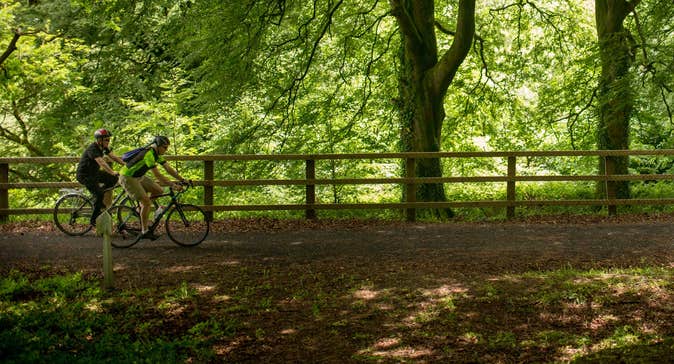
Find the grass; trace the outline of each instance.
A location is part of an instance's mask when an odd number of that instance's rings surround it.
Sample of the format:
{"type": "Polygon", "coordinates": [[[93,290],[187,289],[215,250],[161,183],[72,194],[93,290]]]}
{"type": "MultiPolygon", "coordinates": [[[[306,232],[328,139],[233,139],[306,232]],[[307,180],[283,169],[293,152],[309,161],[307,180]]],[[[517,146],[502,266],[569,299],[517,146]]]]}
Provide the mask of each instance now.
{"type": "Polygon", "coordinates": [[[157,296],[157,292],[119,292],[109,294],[101,290],[97,280],[74,274],[29,280],[27,276],[15,271],[1,280],[0,289],[0,323],[3,328],[0,332],[0,361],[7,363],[53,362],[59,363],[68,362],[88,363],[97,362],[184,362],[189,356],[198,360],[207,360],[214,357],[209,344],[214,338],[221,338],[233,335],[236,331],[237,323],[229,320],[204,319],[176,330],[165,330],[167,323],[171,325],[171,311],[178,306],[188,304],[193,293],[181,286],[157,296]]]}
{"type": "Polygon", "coordinates": [[[99,277],[79,273],[58,275],[11,272],[0,281],[0,361],[7,363],[50,362],[88,363],[93,362],[198,362],[250,360],[267,354],[270,346],[282,354],[284,350],[293,351],[284,356],[271,357],[280,363],[285,358],[306,358],[302,351],[327,345],[329,357],[362,362],[433,360],[456,362],[645,362],[674,355],[674,328],[672,324],[673,269],[669,267],[652,267],[580,270],[569,267],[551,271],[533,271],[476,278],[468,276],[449,285],[427,279],[413,282],[398,279],[394,271],[386,281],[308,271],[298,275],[271,269],[259,273],[241,269],[239,281],[212,291],[184,281],[171,286],[107,292],[101,289],[99,277]],[[304,345],[293,349],[289,336],[304,345]],[[289,322],[292,317],[304,318],[289,322]]]}

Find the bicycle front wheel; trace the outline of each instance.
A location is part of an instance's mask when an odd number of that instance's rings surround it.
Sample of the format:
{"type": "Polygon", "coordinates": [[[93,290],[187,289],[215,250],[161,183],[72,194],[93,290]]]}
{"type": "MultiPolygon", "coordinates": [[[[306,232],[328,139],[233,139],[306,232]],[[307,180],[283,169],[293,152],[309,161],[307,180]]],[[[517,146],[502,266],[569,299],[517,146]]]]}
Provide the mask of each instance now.
{"type": "Polygon", "coordinates": [[[109,211],[113,221],[113,232],[116,236],[111,243],[115,248],[127,248],[132,246],[141,240],[142,227],[139,214],[135,207],[117,205],[113,207],[109,211]]]}
{"type": "Polygon", "coordinates": [[[57,228],[64,233],[71,236],[79,236],[83,235],[92,229],[90,221],[93,211],[93,206],[91,201],[84,195],[72,193],[63,196],[56,202],[53,214],[53,219],[57,228]]]}
{"type": "Polygon", "coordinates": [[[165,226],[167,234],[172,241],[177,244],[183,246],[195,246],[202,242],[207,236],[209,232],[209,223],[203,210],[197,206],[188,204],[181,204],[173,207],[169,212],[167,217],[165,226]]]}

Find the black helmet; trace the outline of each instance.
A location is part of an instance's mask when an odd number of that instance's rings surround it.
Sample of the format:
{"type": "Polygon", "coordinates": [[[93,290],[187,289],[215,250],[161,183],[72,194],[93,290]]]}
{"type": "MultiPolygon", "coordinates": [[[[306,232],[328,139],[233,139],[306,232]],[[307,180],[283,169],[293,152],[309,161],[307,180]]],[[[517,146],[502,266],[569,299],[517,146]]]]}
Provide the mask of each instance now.
{"type": "Polygon", "coordinates": [[[159,136],[155,136],[152,142],[153,143],[157,145],[157,147],[162,146],[167,146],[170,144],[169,139],[165,136],[157,135],[159,136]]]}
{"type": "Polygon", "coordinates": [[[95,131],[94,135],[95,139],[109,138],[113,135],[106,129],[102,128],[95,131]]]}

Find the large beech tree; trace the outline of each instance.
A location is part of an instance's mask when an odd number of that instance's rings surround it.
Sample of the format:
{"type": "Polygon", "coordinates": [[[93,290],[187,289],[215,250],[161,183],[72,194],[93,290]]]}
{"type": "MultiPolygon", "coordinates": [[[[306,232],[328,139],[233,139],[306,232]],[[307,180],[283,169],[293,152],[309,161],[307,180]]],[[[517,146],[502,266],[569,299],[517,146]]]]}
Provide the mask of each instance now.
{"type": "MultiPolygon", "coordinates": [[[[634,99],[632,86],[631,67],[634,55],[634,39],[624,25],[625,19],[635,8],[641,0],[628,1],[624,0],[595,0],[596,24],[601,64],[601,75],[599,81],[599,117],[597,130],[598,138],[597,149],[629,149],[630,118],[634,107],[634,99]]],[[[628,174],[628,157],[611,157],[600,161],[599,169],[602,174],[607,171],[612,174],[628,174]]],[[[628,181],[614,181],[599,184],[601,193],[606,193],[609,197],[630,198],[628,181]]]]}
{"type": "MultiPolygon", "coordinates": [[[[402,39],[401,68],[399,75],[399,106],[401,122],[403,129],[402,141],[406,151],[425,152],[435,152],[440,150],[442,125],[445,119],[444,98],[460,66],[470,50],[475,30],[475,0],[460,0],[457,14],[457,25],[452,45],[443,54],[439,54],[436,38],[435,1],[429,0],[391,0],[392,12],[398,22],[402,39]]],[[[416,165],[416,176],[425,177],[435,177],[443,175],[439,159],[419,159],[416,165]]],[[[442,184],[422,184],[417,192],[417,198],[423,201],[442,201],[446,199],[442,184]]],[[[446,210],[450,215],[452,210],[446,210]]]]}
{"type": "MultiPolygon", "coordinates": [[[[215,102],[222,99],[222,91],[245,84],[257,91],[266,90],[270,106],[285,118],[292,118],[305,89],[312,83],[312,72],[322,72],[337,83],[364,85],[362,103],[367,104],[372,88],[381,90],[389,85],[370,86],[371,82],[387,83],[391,73],[396,73],[398,91],[391,90],[387,97],[393,100],[400,119],[402,149],[406,151],[431,152],[440,150],[442,143],[441,131],[446,118],[444,106],[446,95],[462,63],[470,51],[475,31],[475,0],[466,0],[442,2],[442,9],[437,0],[392,0],[387,4],[380,1],[366,2],[339,0],[323,2],[289,1],[279,2],[272,0],[257,2],[243,1],[239,4],[212,1],[198,2],[185,11],[187,21],[180,24],[181,34],[202,34],[201,38],[191,36],[183,41],[186,57],[198,61],[193,63],[199,74],[211,79],[199,84],[213,87],[206,90],[215,102]],[[232,25],[232,32],[210,31],[210,24],[232,25]],[[398,53],[389,55],[389,45],[399,43],[399,49],[398,53]],[[435,32],[443,32],[443,40],[450,39],[451,45],[439,42],[435,32]],[[223,75],[214,83],[213,75],[223,75]]],[[[422,184],[417,190],[417,201],[445,201],[443,184],[422,184]]],[[[416,165],[416,176],[436,177],[443,176],[439,159],[419,159],[416,165]]],[[[296,121],[276,122],[280,129],[296,121]]],[[[437,212],[451,215],[450,209],[437,212]]],[[[364,105],[354,113],[363,113],[364,105]]]]}

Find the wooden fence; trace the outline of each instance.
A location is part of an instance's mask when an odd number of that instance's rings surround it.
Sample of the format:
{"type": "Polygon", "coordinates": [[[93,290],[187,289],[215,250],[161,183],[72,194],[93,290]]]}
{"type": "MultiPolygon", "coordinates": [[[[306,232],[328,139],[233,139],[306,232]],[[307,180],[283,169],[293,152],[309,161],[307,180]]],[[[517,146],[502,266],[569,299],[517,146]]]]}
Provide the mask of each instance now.
{"type": "MultiPolygon", "coordinates": [[[[674,175],[664,174],[646,174],[624,175],[610,174],[612,159],[606,157],[619,156],[674,156],[674,150],[564,151],[471,152],[331,154],[243,155],[166,156],[169,161],[203,161],[203,179],[194,183],[204,189],[203,208],[210,214],[215,211],[249,211],[304,210],[307,218],[316,218],[316,210],[357,209],[406,209],[407,220],[415,220],[415,209],[422,208],[498,207],[505,208],[508,219],[514,216],[516,207],[531,206],[567,206],[596,205],[614,207],[620,205],[640,205],[673,204],[674,198],[642,199],[616,199],[611,196],[595,199],[571,200],[516,200],[517,182],[534,181],[540,182],[551,181],[622,181],[673,180],[674,175]],[[306,198],[304,204],[246,205],[219,205],[214,203],[214,188],[225,186],[267,186],[272,185],[297,185],[304,186],[306,198]],[[425,158],[507,158],[507,173],[503,175],[480,176],[416,177],[414,173],[416,161],[425,158]],[[214,164],[221,161],[305,161],[305,176],[301,179],[268,179],[214,180],[214,164]],[[429,202],[419,202],[415,200],[417,185],[424,183],[477,183],[482,182],[498,182],[506,184],[506,200],[429,202]],[[365,184],[398,184],[404,186],[405,201],[394,203],[316,203],[316,185],[361,185],[365,184]],[[394,159],[405,163],[406,177],[316,179],[316,164],[328,160],[373,160],[394,159]],[[597,163],[601,160],[605,163],[607,173],[603,175],[517,175],[518,160],[535,157],[597,157],[597,163]]],[[[33,158],[0,158],[0,221],[7,221],[8,215],[29,214],[48,214],[52,212],[52,208],[9,208],[9,189],[50,189],[80,186],[75,182],[25,182],[11,183],[9,179],[10,165],[21,164],[43,165],[48,164],[75,164],[79,159],[75,157],[37,157],[33,158]]]]}

